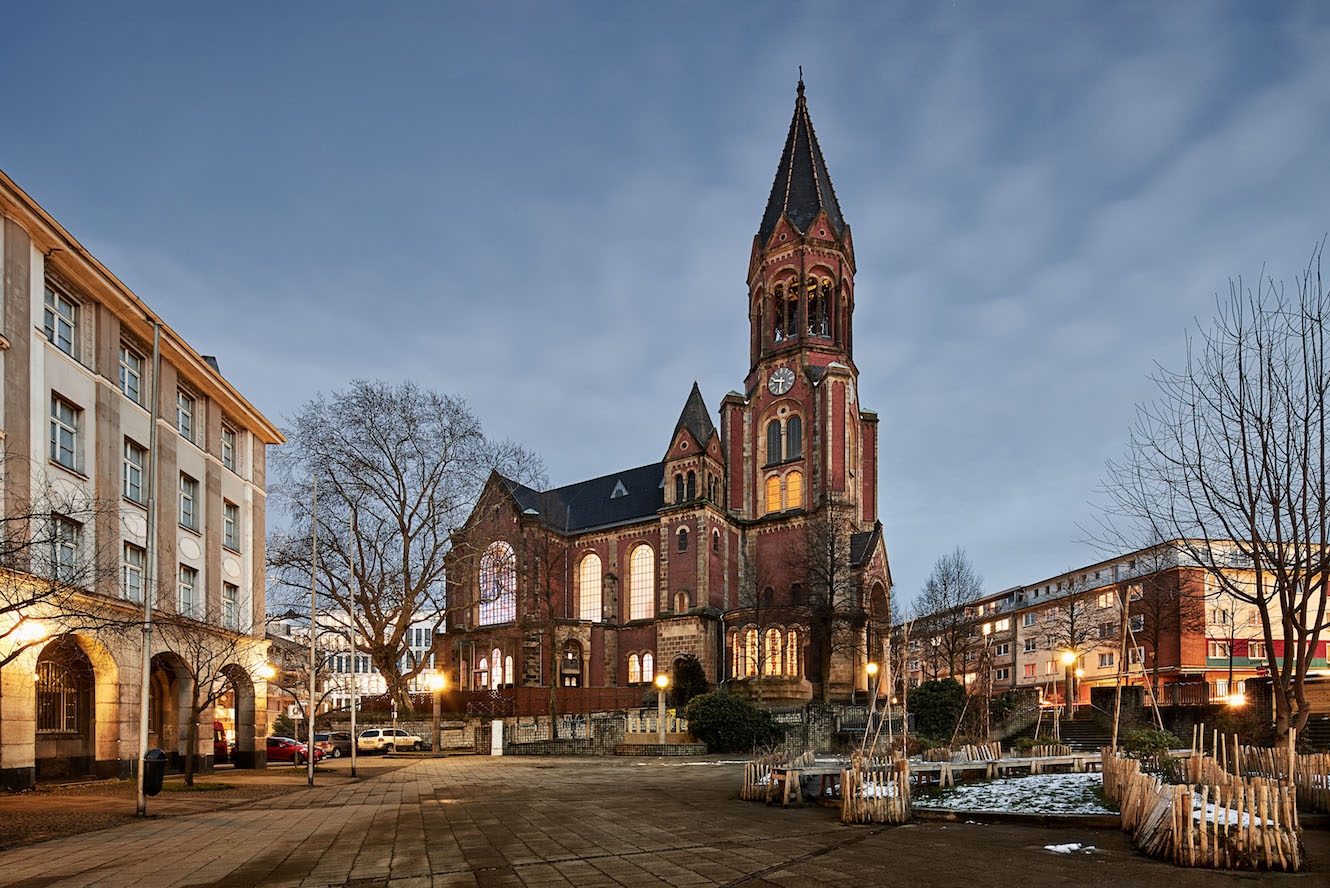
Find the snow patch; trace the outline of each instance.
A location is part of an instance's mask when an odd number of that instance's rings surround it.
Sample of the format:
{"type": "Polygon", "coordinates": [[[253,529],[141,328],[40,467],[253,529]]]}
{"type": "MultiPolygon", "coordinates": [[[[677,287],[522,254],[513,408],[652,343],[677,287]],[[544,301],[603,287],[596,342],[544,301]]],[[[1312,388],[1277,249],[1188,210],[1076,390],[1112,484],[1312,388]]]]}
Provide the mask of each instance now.
{"type": "Polygon", "coordinates": [[[1095,846],[1091,845],[1083,845],[1080,843],[1067,843],[1063,844],[1055,844],[1043,846],[1045,850],[1060,854],[1070,854],[1079,852],[1087,854],[1092,854],[1095,850],[1095,846]]]}

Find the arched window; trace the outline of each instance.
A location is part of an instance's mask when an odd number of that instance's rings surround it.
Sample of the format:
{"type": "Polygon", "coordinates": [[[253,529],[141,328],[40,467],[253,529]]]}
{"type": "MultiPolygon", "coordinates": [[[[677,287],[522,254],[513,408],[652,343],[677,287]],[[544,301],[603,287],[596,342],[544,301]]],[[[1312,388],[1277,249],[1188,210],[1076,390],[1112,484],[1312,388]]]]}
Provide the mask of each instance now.
{"type": "Polygon", "coordinates": [[[680,503],[684,501],[685,495],[685,491],[684,480],[682,474],[676,474],[674,482],[675,484],[675,503],[680,503]]]}
{"type": "Polygon", "coordinates": [[[793,415],[787,421],[785,433],[785,459],[790,460],[799,459],[802,455],[802,425],[801,416],[793,415]]]}
{"type": "Polygon", "coordinates": [[[489,674],[488,659],[482,656],[478,662],[474,678],[474,687],[477,689],[484,689],[489,687],[489,674]]]}
{"type": "Polygon", "coordinates": [[[642,682],[650,682],[654,681],[654,657],[650,652],[642,654],[642,682]]]}
{"type": "Polygon", "coordinates": [[[692,471],[687,472],[686,491],[686,499],[689,501],[696,499],[697,489],[697,483],[696,474],[692,471]]]}
{"type": "Polygon", "coordinates": [[[766,480],[766,512],[772,513],[781,511],[782,506],[781,497],[781,485],[779,477],[773,475],[766,480]]]}
{"type": "Polygon", "coordinates": [[[773,465],[782,462],[782,447],[780,422],[774,419],[768,423],[766,431],[767,442],[766,447],[767,465],[773,465]]]}
{"type": "Polygon", "coordinates": [[[802,474],[798,471],[791,471],[785,477],[785,509],[803,508],[803,495],[802,474]]]}
{"type": "Polygon", "coordinates": [[[629,655],[628,660],[628,684],[635,684],[641,682],[641,667],[638,655],[634,653],[629,655]]]}
{"type": "Polygon", "coordinates": [[[515,620],[515,558],[513,548],[506,542],[496,541],[489,546],[482,557],[480,568],[480,592],[479,625],[487,625],[515,620]]]}
{"type": "Polygon", "coordinates": [[[782,636],[779,629],[772,628],[765,633],[765,655],[763,675],[773,676],[781,674],[782,660],[782,636]]]}
{"type": "Polygon", "coordinates": [[[833,314],[833,286],[830,280],[822,280],[820,287],[819,312],[814,316],[813,335],[823,339],[829,339],[833,338],[830,320],[833,314]]]}
{"type": "Polygon", "coordinates": [[[688,550],[689,534],[688,530],[685,526],[678,531],[678,552],[685,552],[688,550]]]}
{"type": "Polygon", "coordinates": [[[504,657],[505,686],[511,686],[515,685],[515,677],[513,659],[511,655],[504,657]]]}
{"type": "Polygon", "coordinates": [[[72,637],[62,636],[46,646],[38,659],[36,671],[36,729],[38,733],[81,733],[86,731],[92,718],[92,698],[94,675],[91,662],[72,637]]]}
{"type": "Polygon", "coordinates": [[[582,647],[576,640],[568,640],[564,645],[562,657],[560,663],[560,684],[565,687],[581,687],[582,659],[582,647]]]}
{"type": "Polygon", "coordinates": [[[787,289],[785,303],[786,316],[785,323],[786,337],[790,339],[797,337],[799,328],[799,295],[795,280],[791,279],[787,289]]]}
{"type": "Polygon", "coordinates": [[[730,632],[731,667],[730,672],[730,677],[739,677],[743,674],[742,669],[742,651],[740,641],[740,634],[737,629],[730,632]]]}
{"type": "Polygon", "coordinates": [[[794,630],[789,630],[786,645],[786,675],[797,678],[800,674],[799,670],[798,657],[799,653],[798,646],[798,633],[794,630]]]}
{"type": "Polygon", "coordinates": [[[505,677],[503,665],[503,656],[500,649],[496,648],[491,651],[490,659],[492,671],[491,679],[492,687],[497,688],[502,687],[505,683],[505,677]]]}
{"type": "Polygon", "coordinates": [[[688,610],[689,604],[689,599],[687,591],[679,591],[675,597],[675,613],[682,613],[688,610]]]}
{"type": "Polygon", "coordinates": [[[782,342],[786,337],[786,331],[784,319],[784,284],[777,284],[774,291],[773,310],[773,338],[776,343],[782,342]]]}
{"type": "Polygon", "coordinates": [[[597,554],[589,553],[582,559],[578,574],[578,586],[579,620],[600,621],[602,617],[602,590],[603,584],[601,560],[597,554]]]}
{"type": "Polygon", "coordinates": [[[757,676],[758,664],[758,634],[756,629],[747,629],[744,634],[744,653],[743,676],[757,676]]]}
{"type": "Polygon", "coordinates": [[[712,549],[713,553],[719,553],[720,549],[720,535],[719,530],[713,528],[712,537],[712,549]]]}
{"type": "Polygon", "coordinates": [[[629,572],[629,582],[630,620],[651,618],[653,610],[653,591],[655,583],[654,572],[654,553],[648,545],[640,544],[630,553],[629,572]]]}

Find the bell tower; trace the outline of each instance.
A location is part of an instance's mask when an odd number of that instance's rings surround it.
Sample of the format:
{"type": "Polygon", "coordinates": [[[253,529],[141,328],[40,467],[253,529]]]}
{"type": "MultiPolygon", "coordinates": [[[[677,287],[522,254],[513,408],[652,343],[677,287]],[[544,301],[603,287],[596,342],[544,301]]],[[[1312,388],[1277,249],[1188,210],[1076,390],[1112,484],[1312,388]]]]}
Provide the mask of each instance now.
{"type": "Polygon", "coordinates": [[[854,258],[850,228],[843,218],[811,120],[800,79],[793,116],[764,213],[754,239],[747,276],[750,329],[750,365],[743,393],[732,393],[722,403],[722,421],[728,465],[728,502],[730,509],[748,519],[774,524],[830,506],[841,507],[857,521],[871,525],[876,519],[877,415],[860,408],[857,389],[858,372],[853,360],[854,258]]]}

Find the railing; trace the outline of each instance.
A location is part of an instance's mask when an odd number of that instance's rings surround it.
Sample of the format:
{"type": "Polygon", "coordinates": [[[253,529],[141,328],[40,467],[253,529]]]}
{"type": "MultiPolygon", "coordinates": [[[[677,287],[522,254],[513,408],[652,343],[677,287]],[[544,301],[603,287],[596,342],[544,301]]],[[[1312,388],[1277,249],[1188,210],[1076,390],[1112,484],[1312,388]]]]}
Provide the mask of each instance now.
{"type": "Polygon", "coordinates": [[[1205,682],[1168,683],[1159,688],[1159,705],[1164,706],[1205,706],[1211,704],[1212,700],[1209,683],[1205,682]]]}

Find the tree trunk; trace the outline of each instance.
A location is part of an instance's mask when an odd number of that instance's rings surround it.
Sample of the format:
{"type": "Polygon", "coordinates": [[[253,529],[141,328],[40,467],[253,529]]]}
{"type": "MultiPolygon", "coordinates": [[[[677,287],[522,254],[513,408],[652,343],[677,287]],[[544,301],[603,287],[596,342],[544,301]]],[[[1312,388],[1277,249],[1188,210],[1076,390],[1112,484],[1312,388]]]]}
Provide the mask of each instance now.
{"type": "Polygon", "coordinates": [[[549,690],[548,712],[550,720],[549,740],[558,740],[557,709],[557,688],[559,680],[559,674],[560,658],[555,639],[554,627],[552,625],[549,631],[549,654],[550,674],[548,678],[549,690]]]}
{"type": "Polygon", "coordinates": [[[201,714],[201,708],[196,702],[191,708],[190,721],[187,730],[187,740],[185,760],[185,777],[184,782],[186,786],[193,786],[196,769],[196,761],[198,741],[198,727],[201,714]]]}

